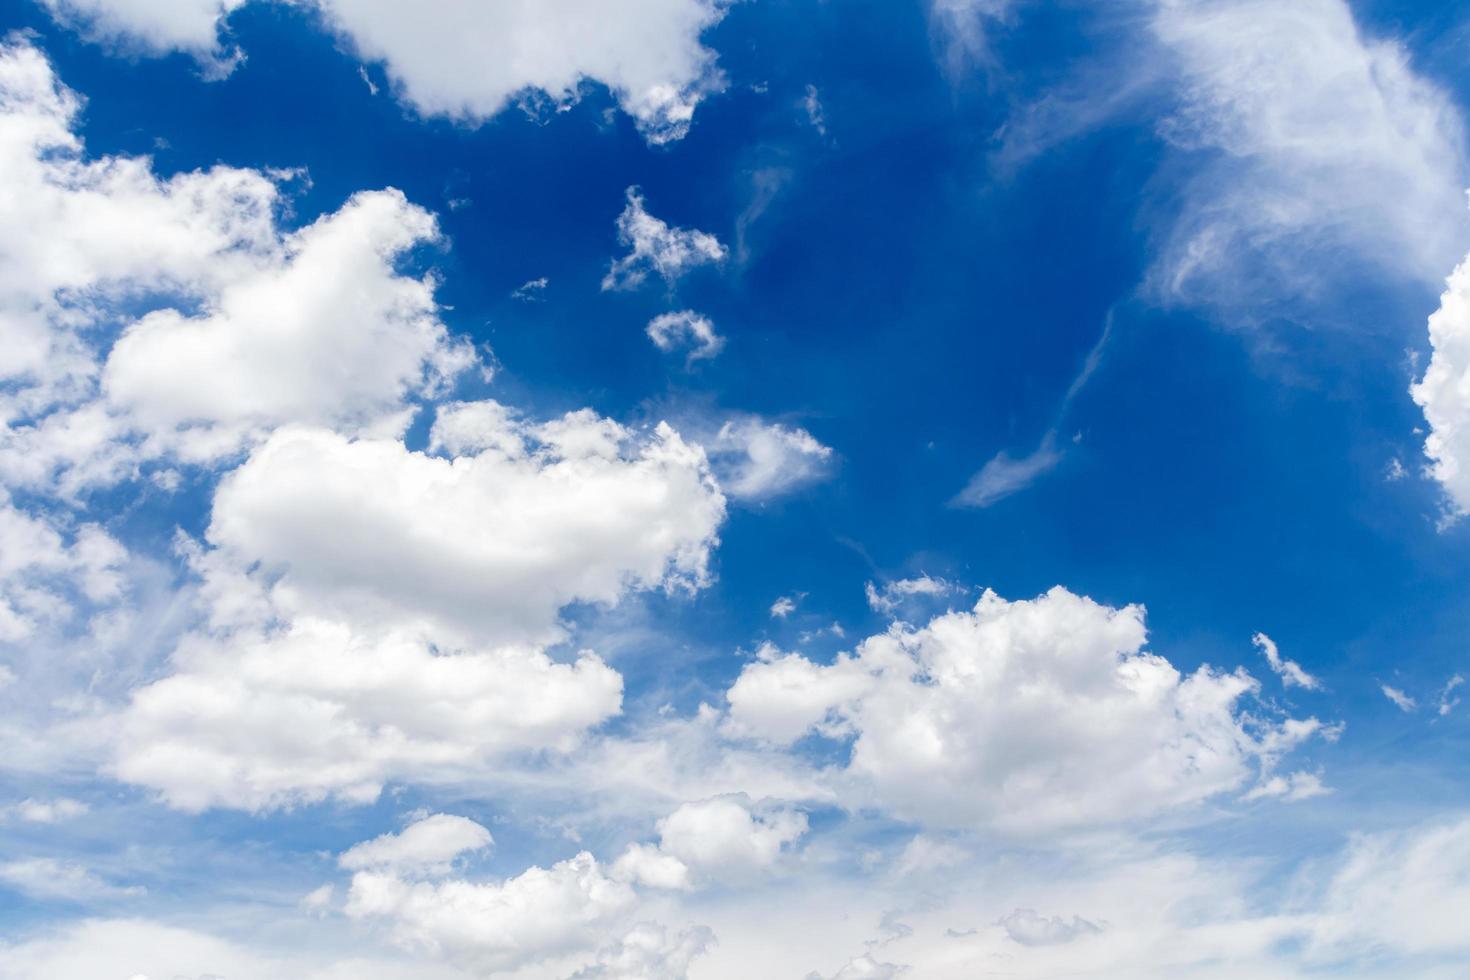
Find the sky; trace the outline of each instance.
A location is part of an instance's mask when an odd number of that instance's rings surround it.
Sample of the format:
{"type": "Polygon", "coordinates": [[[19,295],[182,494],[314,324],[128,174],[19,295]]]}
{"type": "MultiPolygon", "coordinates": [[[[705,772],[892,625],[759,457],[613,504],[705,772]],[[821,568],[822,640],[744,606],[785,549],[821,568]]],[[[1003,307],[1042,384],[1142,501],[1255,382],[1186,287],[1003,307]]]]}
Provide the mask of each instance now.
{"type": "Polygon", "coordinates": [[[0,980],[581,980],[1448,977],[1470,967],[1470,326],[1470,3],[1407,0],[550,0],[0,0],[0,949],[0,980]]]}

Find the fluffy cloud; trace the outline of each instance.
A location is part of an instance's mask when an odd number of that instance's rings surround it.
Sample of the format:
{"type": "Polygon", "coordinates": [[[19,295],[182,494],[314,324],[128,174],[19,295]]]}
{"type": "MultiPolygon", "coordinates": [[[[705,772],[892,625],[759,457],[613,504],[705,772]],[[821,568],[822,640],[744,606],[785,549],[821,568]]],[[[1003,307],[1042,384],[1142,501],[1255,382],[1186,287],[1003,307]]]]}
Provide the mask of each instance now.
{"type": "Polygon", "coordinates": [[[713,932],[703,927],[693,927],[674,934],[662,926],[654,923],[639,923],[619,941],[599,951],[595,963],[576,972],[568,980],[685,980],[691,963],[714,944],[713,932]]]}
{"type": "Polygon", "coordinates": [[[1042,916],[1032,909],[1018,908],[1000,920],[998,924],[1003,928],[1010,939],[1025,946],[1042,946],[1068,942],[1080,936],[1100,931],[1098,925],[1074,915],[1070,921],[1057,917],[1042,916]]]}
{"type": "Polygon", "coordinates": [[[689,310],[664,313],[656,317],[647,325],[646,333],[658,349],[667,353],[686,346],[690,348],[686,361],[686,366],[698,360],[713,358],[724,348],[725,339],[716,332],[710,319],[689,310]]]}
{"type": "Polygon", "coordinates": [[[168,453],[199,462],[235,452],[287,421],[325,425],[351,432],[396,431],[406,425],[405,399],[428,393],[476,362],[468,344],[451,341],[437,314],[432,279],[401,275],[395,267],[410,248],[438,237],[434,218],[393,191],[364,193],[299,232],[285,233],[276,224],[277,186],[262,173],[221,167],[158,180],[145,158],[107,157],[87,161],[73,132],[80,100],[58,83],[42,55],[26,43],[0,46],[0,177],[13,190],[0,201],[0,318],[9,340],[0,356],[0,415],[7,424],[0,445],[0,480],[42,489],[56,479],[65,490],[128,476],[141,458],[168,453]]]}
{"type": "Polygon", "coordinates": [[[218,487],[208,537],[214,548],[193,554],[211,625],[186,637],[174,654],[174,674],[136,691],[124,717],[116,770],[123,779],[158,788],[176,807],[270,806],[334,795],[355,801],[374,798],[387,778],[426,779],[481,769],[491,759],[520,750],[572,748],[585,730],[619,711],[622,678],[589,651],[569,663],[553,661],[541,647],[563,637],[558,610],[573,602],[613,605],[630,589],[693,589],[702,585],[724,505],[699,452],[666,427],[640,436],[584,411],[536,426],[498,410],[458,405],[436,437],[476,451],[448,459],[409,451],[398,441],[347,438],[324,430],[292,428],[276,433],[218,487]]]}
{"type": "Polygon", "coordinates": [[[359,871],[353,877],[344,912],[351,918],[382,924],[400,946],[433,953],[487,972],[506,970],[592,945],[597,931],[629,909],[636,899],[627,885],[607,877],[592,855],[584,852],[548,868],[534,867],[506,881],[485,883],[454,879],[439,881],[409,881],[389,873],[359,871]]]}
{"type": "Polygon", "coordinates": [[[373,869],[403,873],[446,873],[454,858],[464,853],[488,848],[492,843],[491,833],[480,824],[460,816],[439,813],[416,820],[398,834],[386,834],[372,840],[359,843],[340,855],[338,863],[341,867],[351,870],[373,869]]]}
{"type": "Polygon", "coordinates": [[[1245,672],[1224,673],[1205,666],[1186,677],[1161,657],[1146,652],[1142,607],[1109,608],[1058,587],[1035,600],[1008,602],[988,591],[970,612],[948,612],[917,630],[898,624],[827,665],[765,649],[728,690],[730,732],[786,744],[811,731],[852,742],[846,775],[858,788],[899,815],[939,826],[987,825],[1017,833],[1088,826],[1147,816],[1237,788],[1291,747],[1323,729],[1315,719],[1267,722],[1239,709],[1238,701],[1258,688],[1245,672]]]}
{"type": "Polygon", "coordinates": [[[26,822],[48,824],[76,818],[87,813],[89,809],[88,805],[80,801],[63,797],[49,800],[28,798],[10,807],[0,810],[0,814],[7,814],[26,822]]]}
{"type": "Polygon", "coordinates": [[[434,218],[393,191],[357,194],[338,211],[284,239],[278,260],[224,287],[204,314],[189,317],[172,308],[148,314],[125,331],[107,358],[102,380],[108,402],[127,416],[129,423],[190,458],[208,458],[228,452],[287,422],[328,426],[343,432],[401,428],[407,421],[400,414],[409,393],[430,392],[476,361],[468,344],[451,342],[437,315],[432,279],[396,275],[393,264],[408,248],[437,237],[434,218]]]}
{"type": "Polygon", "coordinates": [[[831,448],[822,444],[805,429],[767,422],[755,416],[743,416],[726,421],[713,436],[703,441],[723,490],[732,498],[749,501],[760,501],[793,491],[824,479],[830,473],[834,454],[831,448]]]}
{"type": "Polygon", "coordinates": [[[630,252],[612,262],[602,282],[603,290],[631,290],[641,286],[652,271],[671,285],[690,270],[702,265],[722,262],[729,253],[714,235],[698,230],[673,227],[647,212],[643,196],[635,186],[627,189],[627,204],[617,221],[618,239],[630,252]]]}
{"type": "MultiPolygon", "coordinates": [[[[679,139],[688,131],[697,103],[724,84],[713,52],[701,44],[701,35],[723,17],[724,0],[634,0],[611,7],[596,0],[554,0],[548,3],[487,5],[469,0],[430,0],[411,11],[392,0],[303,0],[363,61],[383,64],[399,97],[420,113],[470,122],[484,121],[514,102],[548,102],[559,107],[576,101],[585,82],[604,84],[652,143],[679,139]]],[[[190,52],[216,71],[229,69],[230,58],[222,53],[219,38],[225,17],[247,0],[45,0],[53,15],[96,38],[123,42],[153,54],[177,49],[190,52]]]]}
{"type": "Polygon", "coordinates": [[[1454,512],[1460,516],[1470,512],[1470,258],[1466,258],[1450,275],[1438,309],[1429,319],[1429,338],[1433,351],[1423,378],[1411,387],[1412,398],[1422,407],[1430,428],[1424,449],[1432,464],[1432,473],[1444,488],[1454,512]]]}
{"type": "Polygon", "coordinates": [[[613,867],[615,876],[660,888],[686,888],[693,879],[742,879],[773,866],[786,847],[806,834],[808,826],[806,815],[782,804],[753,804],[743,793],[684,804],[657,823],[660,840],[657,850],[646,845],[632,845],[613,867]]]}
{"type": "Polygon", "coordinates": [[[43,624],[62,624],[73,614],[77,600],[96,605],[117,599],[124,590],[123,566],[128,554],[119,543],[96,524],[84,524],[72,530],[60,529],[53,520],[15,507],[0,490],[0,540],[5,543],[0,552],[0,643],[14,643],[28,638],[43,624]]]}

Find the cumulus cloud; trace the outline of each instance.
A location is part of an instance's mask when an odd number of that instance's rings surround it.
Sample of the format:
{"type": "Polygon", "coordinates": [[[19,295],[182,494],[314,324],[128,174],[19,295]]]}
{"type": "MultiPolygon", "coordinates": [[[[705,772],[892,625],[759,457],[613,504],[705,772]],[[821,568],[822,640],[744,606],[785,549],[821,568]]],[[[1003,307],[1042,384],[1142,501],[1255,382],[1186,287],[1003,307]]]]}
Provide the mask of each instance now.
{"type": "Polygon", "coordinates": [[[715,357],[724,347],[725,339],[716,332],[712,322],[707,318],[690,310],[662,313],[648,323],[646,333],[658,349],[667,353],[683,347],[690,348],[686,358],[686,366],[696,361],[715,357]]]}
{"type": "Polygon", "coordinates": [[[1466,258],[1450,275],[1438,309],[1430,316],[1428,324],[1432,355],[1423,377],[1411,387],[1411,395],[1423,410],[1430,429],[1425,441],[1425,452],[1431,463],[1431,472],[1444,488],[1453,514],[1460,516],[1470,512],[1470,258],[1466,258]]]}
{"type": "Polygon", "coordinates": [[[128,552],[99,525],[87,523],[72,529],[58,526],[56,520],[15,507],[0,489],[0,561],[0,643],[15,643],[29,638],[40,626],[64,624],[81,604],[104,605],[119,598],[125,590],[124,567],[128,552]]]}
{"type": "Polygon", "coordinates": [[[772,604],[769,611],[771,617],[783,619],[790,615],[796,608],[797,604],[796,598],[791,596],[779,596],[772,604]]]}
{"type": "Polygon", "coordinates": [[[699,230],[676,228],[648,213],[643,196],[637,187],[628,187],[627,204],[617,221],[618,241],[629,249],[628,253],[612,262],[602,282],[602,290],[629,290],[639,288],[652,272],[671,285],[689,271],[700,266],[724,261],[728,252],[715,236],[699,230]]]}
{"type": "Polygon", "coordinates": [[[879,961],[870,955],[864,954],[849,961],[827,979],[815,973],[809,975],[807,980],[897,980],[908,972],[906,967],[891,963],[879,961]]]}
{"type": "Polygon", "coordinates": [[[1243,798],[1247,800],[1274,798],[1289,802],[1295,802],[1328,794],[1333,792],[1323,784],[1320,775],[1303,771],[1299,771],[1284,775],[1274,775],[1251,789],[1243,798]]]}
{"type": "Polygon", "coordinates": [[[614,944],[599,950],[595,962],[571,975],[567,980],[685,980],[692,962],[707,951],[715,942],[714,935],[708,928],[696,926],[673,933],[657,923],[640,923],[614,944]]]}
{"type": "Polygon", "coordinates": [[[760,501],[791,492],[824,479],[829,475],[834,458],[833,449],[819,442],[807,429],[767,422],[755,416],[744,416],[726,421],[713,436],[703,441],[724,493],[737,500],[760,501]]]}
{"type": "Polygon", "coordinates": [[[483,850],[493,844],[490,832],[480,824],[461,816],[438,813],[418,819],[397,834],[390,833],[355,845],[339,856],[338,864],[345,869],[390,871],[402,874],[425,873],[447,873],[454,859],[464,853],[483,850]]]}
{"type": "Polygon", "coordinates": [[[1252,641],[1266,659],[1271,670],[1279,676],[1284,687],[1298,686],[1308,690],[1319,690],[1321,686],[1320,681],[1306,672],[1294,661],[1282,658],[1275,642],[1265,634],[1259,632],[1253,635],[1252,641]]]}
{"type": "Polygon", "coordinates": [[[542,648],[564,637],[558,611],[573,601],[611,606],[632,589],[691,590],[702,586],[725,506],[700,453],[665,426],[640,435],[585,411],[537,425],[500,412],[458,405],[447,416],[456,422],[437,435],[470,453],[448,458],[409,451],[397,440],[350,439],[316,428],[279,431],[219,484],[207,536],[212,548],[192,552],[210,624],[186,637],[173,655],[174,673],[136,691],[122,721],[116,771],[123,779],[160,789],[171,804],[192,809],[215,805],[257,808],[335,795],[350,800],[374,799],[386,779],[473,771],[512,751],[573,748],[584,731],[620,710],[621,677],[586,650],[569,663],[552,660],[542,648]]]}
{"type": "Polygon", "coordinates": [[[1184,676],[1165,659],[1146,651],[1142,607],[1110,608],[1059,587],[1034,600],[1009,602],[988,591],[971,611],[948,612],[917,629],[898,623],[827,665],[765,648],[728,691],[730,732],[786,744],[811,731],[852,744],[844,775],[858,792],[903,817],[938,826],[988,826],[1015,833],[1093,826],[1152,815],[1238,788],[1299,742],[1325,730],[1317,719],[1268,721],[1237,706],[1259,686],[1244,670],[1227,673],[1205,666],[1184,676]]]}
{"type": "Polygon", "coordinates": [[[325,425],[351,432],[396,431],[407,425],[406,399],[430,394],[477,361],[468,344],[452,341],[437,314],[433,279],[402,275],[396,267],[409,249],[438,237],[434,218],[393,191],[363,193],[302,230],[287,234],[276,223],[276,182],[259,172],[221,167],[159,180],[145,158],[109,157],[87,160],[73,132],[80,100],[58,83],[41,53],[22,41],[0,46],[0,175],[15,192],[0,202],[0,316],[9,340],[0,356],[0,415],[7,423],[0,445],[0,480],[27,487],[72,489],[127,477],[141,460],[170,453],[199,463],[237,452],[287,421],[325,425]]]}
{"type": "Polygon", "coordinates": [[[743,794],[733,794],[682,805],[656,824],[660,839],[657,847],[645,844],[632,844],[613,866],[613,875],[625,880],[663,889],[685,889],[710,880],[748,880],[774,864],[786,848],[805,834],[808,827],[806,815],[786,805],[767,802],[756,804],[743,794]]]}
{"type": "Polygon", "coordinates": [[[407,880],[391,873],[360,871],[353,876],[344,911],[350,918],[382,925],[398,945],[438,955],[481,971],[507,971],[553,956],[593,945],[598,931],[634,905],[632,888],[607,876],[591,854],[584,852],[549,868],[533,867],[517,876],[499,882],[477,882],[459,879],[432,881],[407,880]]]}
{"type": "MultiPolygon", "coordinates": [[[[559,0],[537,4],[483,4],[467,0],[431,0],[411,11],[390,0],[306,0],[305,4],[365,62],[382,63],[399,98],[420,113],[474,123],[486,120],[513,103],[565,106],[577,101],[586,82],[604,84],[652,144],[679,139],[689,130],[697,103],[725,85],[713,52],[701,43],[701,35],[723,17],[724,0],[642,0],[613,9],[595,0],[559,0]]],[[[198,57],[217,73],[231,65],[219,38],[227,15],[247,0],[45,0],[55,17],[95,38],[122,42],[151,54],[181,49],[198,57]]]]}

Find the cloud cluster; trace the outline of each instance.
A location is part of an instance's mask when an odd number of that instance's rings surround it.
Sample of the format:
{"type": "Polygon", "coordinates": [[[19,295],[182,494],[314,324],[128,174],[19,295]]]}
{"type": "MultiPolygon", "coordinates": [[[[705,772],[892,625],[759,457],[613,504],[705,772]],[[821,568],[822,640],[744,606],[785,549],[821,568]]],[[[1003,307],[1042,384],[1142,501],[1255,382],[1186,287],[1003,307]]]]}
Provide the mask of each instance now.
{"type": "Polygon", "coordinates": [[[1324,728],[1316,719],[1267,721],[1241,709],[1238,702],[1259,687],[1244,671],[1224,673],[1204,665],[1186,676],[1161,657],[1146,651],[1142,607],[1110,608],[1057,587],[1037,599],[1009,602],[988,591],[971,611],[947,612],[917,630],[898,623],[827,665],[765,648],[727,693],[731,733],[786,744],[812,732],[852,743],[845,773],[858,792],[903,817],[934,826],[993,828],[1018,833],[1086,827],[1145,817],[1238,788],[1288,750],[1324,728]]]}
{"type": "Polygon", "coordinates": [[[644,284],[651,272],[671,285],[689,271],[700,266],[724,261],[729,252],[714,235],[699,230],[673,227],[646,211],[644,198],[637,187],[629,187],[626,192],[627,202],[617,221],[619,242],[629,249],[628,253],[612,262],[602,282],[603,290],[633,290],[644,284]]]}
{"type": "MultiPolygon", "coordinates": [[[[586,82],[604,85],[652,144],[678,139],[687,132],[698,103],[725,85],[713,52],[701,43],[701,35],[723,17],[724,0],[640,0],[611,9],[597,0],[562,0],[533,4],[485,4],[467,0],[432,0],[411,10],[391,0],[301,0],[362,62],[383,64],[397,96],[419,113],[469,122],[483,122],[517,101],[565,106],[577,100],[586,82]]],[[[178,49],[192,54],[216,74],[226,73],[241,56],[226,45],[227,16],[248,0],[44,0],[55,17],[92,38],[155,55],[178,49]]]]}

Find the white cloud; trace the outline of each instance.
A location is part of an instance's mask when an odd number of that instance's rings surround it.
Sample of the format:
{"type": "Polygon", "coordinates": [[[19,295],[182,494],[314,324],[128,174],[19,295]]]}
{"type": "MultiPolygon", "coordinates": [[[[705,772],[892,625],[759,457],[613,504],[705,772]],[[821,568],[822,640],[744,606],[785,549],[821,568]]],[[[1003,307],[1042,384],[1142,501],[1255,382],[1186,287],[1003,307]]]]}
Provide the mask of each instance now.
{"type": "Polygon", "coordinates": [[[696,926],[673,933],[657,923],[639,923],[617,942],[599,951],[595,963],[572,974],[567,980],[685,980],[692,962],[707,951],[715,942],[714,935],[708,928],[696,926]]]}
{"type": "Polygon", "coordinates": [[[954,499],[955,505],[985,508],[1024,489],[1057,466],[1065,455],[1055,448],[1054,433],[1049,433],[1034,452],[1020,459],[1013,458],[1004,450],[985,463],[954,499]]]}
{"type": "Polygon", "coordinates": [[[477,360],[467,342],[452,342],[437,315],[433,278],[416,279],[394,273],[394,262],[410,247],[437,237],[434,218],[393,191],[357,194],[338,211],[285,238],[279,260],[224,287],[204,314],[190,317],[170,308],[151,313],[128,328],[108,355],[102,379],[107,400],[135,426],[187,458],[209,458],[232,451],[287,422],[328,426],[344,432],[399,430],[408,420],[401,414],[407,395],[436,389],[477,360]]]}
{"type": "Polygon", "coordinates": [[[228,71],[234,58],[224,51],[219,36],[223,22],[230,12],[244,4],[247,0],[42,0],[53,16],[64,25],[78,29],[89,39],[157,55],[178,49],[194,55],[212,72],[228,71]]]}
{"type": "Polygon", "coordinates": [[[646,333],[658,349],[667,353],[686,346],[690,348],[686,361],[686,366],[698,360],[714,358],[723,348],[726,340],[716,332],[712,322],[707,318],[690,310],[663,313],[657,316],[647,324],[646,333]]]}
{"type": "Polygon", "coordinates": [[[383,924],[395,943],[410,949],[426,951],[483,972],[506,971],[594,944],[597,932],[634,905],[634,894],[627,885],[607,877],[592,855],[584,852],[549,868],[533,867],[515,877],[499,882],[474,882],[465,880],[409,881],[391,874],[362,871],[354,874],[344,911],[350,918],[383,924]]]}
{"type": "Polygon", "coordinates": [[[750,869],[763,869],[772,866],[785,848],[805,834],[808,825],[806,815],[783,805],[757,805],[742,796],[727,796],[683,805],[658,823],[661,850],[678,859],[697,873],[716,875],[738,875],[750,869]]]}
{"type": "Polygon", "coordinates": [[[595,655],[583,650],[572,663],[552,661],[541,647],[564,637],[558,611],[574,601],[612,606],[630,589],[694,589],[702,586],[724,506],[700,453],[665,426],[640,436],[584,411],[540,425],[461,405],[450,413],[455,434],[435,436],[478,451],[450,459],[410,452],[398,441],[346,438],[320,429],[280,430],[219,484],[208,534],[214,549],[193,554],[211,624],[185,638],[173,655],[174,673],[136,691],[123,717],[115,772],[126,780],[160,789],[171,804],[190,809],[219,805],[258,808],[334,796],[357,801],[373,799],[388,778],[434,779],[477,771],[517,750],[573,748],[585,730],[619,711],[622,678],[595,655]]]}
{"type": "Polygon", "coordinates": [[[811,731],[852,742],[845,774],[858,800],[869,799],[902,817],[937,826],[984,826],[1026,834],[1142,818],[1239,788],[1257,768],[1267,772],[1283,752],[1325,728],[1314,719],[1270,721],[1239,709],[1238,702],[1259,687],[1245,672],[1223,673],[1206,666],[1185,677],[1162,657],[1146,652],[1142,607],[1109,608],[1058,587],[1035,600],[1008,602],[988,591],[971,612],[947,612],[919,630],[898,623],[827,665],[766,649],[728,691],[730,732],[785,744],[811,731]]]}
{"type": "Polygon", "coordinates": [[[790,615],[796,608],[797,604],[796,599],[790,596],[780,596],[772,604],[769,611],[772,618],[779,618],[783,619],[790,615]]]}
{"type": "Polygon", "coordinates": [[[738,500],[760,501],[791,492],[826,478],[830,472],[834,454],[831,448],[822,444],[804,428],[789,428],[778,423],[768,423],[756,416],[745,416],[726,421],[712,438],[703,441],[723,490],[730,496],[738,500]]]}
{"type": "MultiPolygon", "coordinates": [[[[477,124],[515,103],[566,106],[576,101],[587,81],[605,85],[651,143],[680,139],[688,130],[697,104],[725,84],[713,52],[701,44],[701,35],[721,19],[726,5],[722,0],[637,0],[611,8],[597,0],[554,0],[533,4],[486,4],[465,0],[428,0],[411,10],[391,0],[303,0],[365,62],[382,63],[399,98],[419,112],[477,124]]],[[[45,0],[60,21],[79,26],[90,36],[128,43],[151,54],[180,49],[196,55],[217,73],[231,66],[218,41],[225,17],[247,0],[45,0]]]]}
{"type": "MultiPolygon", "coordinates": [[[[897,980],[907,972],[905,967],[891,963],[881,962],[870,955],[864,954],[849,961],[827,980],[897,980]]],[[[807,980],[825,980],[816,974],[810,974],[807,980]]]]}
{"type": "Polygon", "coordinates": [[[884,584],[881,588],[870,581],[865,584],[865,594],[869,607],[878,612],[891,614],[907,601],[917,597],[938,597],[956,594],[963,591],[957,584],[944,579],[922,574],[916,577],[896,580],[884,584]]]}
{"type": "Polygon", "coordinates": [[[1274,775],[1251,789],[1243,798],[1247,800],[1274,798],[1290,802],[1294,802],[1329,794],[1331,790],[1323,784],[1320,775],[1303,771],[1299,771],[1284,775],[1274,775]]]}
{"type": "Polygon", "coordinates": [[[537,302],[544,298],[545,292],[549,286],[549,278],[544,276],[526,282],[512,292],[512,298],[526,302],[537,302]]]}
{"type": "Polygon", "coordinates": [[[825,137],[827,133],[824,107],[821,100],[819,91],[815,85],[807,84],[803,95],[802,106],[805,112],[809,123],[820,135],[825,137]]]}
{"type": "Polygon", "coordinates": [[[1465,684],[1465,678],[1459,674],[1455,674],[1449,679],[1441,690],[1438,708],[1438,713],[1441,717],[1449,715],[1461,702],[1460,698],[1452,696],[1455,689],[1465,684]]]}
{"type": "Polygon", "coordinates": [[[125,588],[124,566],[128,556],[123,546],[96,524],[84,524],[73,529],[57,526],[54,520],[19,509],[0,489],[0,539],[5,545],[0,551],[0,643],[15,643],[29,638],[40,626],[64,624],[75,613],[78,603],[95,605],[110,603],[121,596],[125,588]]]}
{"type": "Polygon", "coordinates": [[[613,261],[602,282],[602,290],[631,290],[641,286],[651,272],[656,273],[671,285],[693,268],[723,261],[729,252],[714,235],[698,230],[673,227],[647,212],[643,196],[637,187],[628,187],[627,204],[617,221],[618,240],[629,249],[628,254],[613,261]]]}
{"type": "Polygon", "coordinates": [[[1057,917],[1042,916],[1032,909],[1018,908],[1000,920],[998,924],[1003,928],[1010,939],[1025,946],[1043,946],[1069,942],[1079,936],[1101,931],[1096,924],[1074,915],[1070,921],[1057,917]]]}
{"type": "Polygon", "coordinates": [[[1406,713],[1417,709],[1417,700],[1399,689],[1386,684],[1381,684],[1380,689],[1384,696],[1406,713]]]}
{"type": "Polygon", "coordinates": [[[418,819],[397,834],[390,833],[355,845],[339,856],[338,864],[345,869],[385,871],[400,874],[444,874],[451,868],[453,859],[464,853],[483,850],[492,845],[492,835],[480,824],[461,816],[438,813],[418,819]]]}
{"type": "Polygon", "coordinates": [[[1438,308],[1428,319],[1429,338],[1433,351],[1423,377],[1411,387],[1411,395],[1423,410],[1430,429],[1425,442],[1425,453],[1431,461],[1431,472],[1444,488],[1454,513],[1460,516],[1470,512],[1470,256],[1450,274],[1438,308]]]}
{"type": "Polygon", "coordinates": [[[48,858],[34,858],[11,861],[0,865],[0,887],[7,887],[32,898],[45,901],[56,900],[75,902],[84,902],[137,897],[146,894],[146,889],[138,886],[120,886],[104,880],[82,864],[48,858]]]}
{"type": "Polygon", "coordinates": [[[0,180],[13,189],[0,204],[0,318],[9,340],[0,356],[0,415],[7,424],[0,445],[0,478],[13,485],[68,491],[133,475],[141,459],[172,452],[198,462],[235,452],[285,422],[315,423],[355,431],[396,431],[406,425],[405,400],[429,393],[476,361],[468,344],[451,341],[437,314],[433,279],[400,275],[394,265],[412,246],[438,238],[435,220],[395,191],[365,192],[297,233],[284,233],[276,223],[277,185],[262,173],[221,167],[158,180],[146,158],[109,157],[87,160],[72,130],[81,101],[58,83],[41,53],[23,41],[0,46],[0,180]]]}
{"type": "Polygon", "coordinates": [[[1320,681],[1303,670],[1296,662],[1281,657],[1276,643],[1263,633],[1258,632],[1253,636],[1252,641],[1266,659],[1271,670],[1279,676],[1284,687],[1298,686],[1308,690],[1320,690],[1321,686],[1320,681]]]}
{"type": "Polygon", "coordinates": [[[1180,107],[1161,132],[1176,148],[1193,156],[1192,176],[1155,271],[1156,286],[1169,298],[1232,304],[1243,281],[1255,283],[1249,294],[1256,303],[1264,283],[1279,297],[1311,292],[1326,279],[1362,261],[1379,275],[1390,273],[1424,283],[1437,278],[1464,246],[1468,229],[1461,190],[1468,180],[1462,120],[1449,95],[1415,74],[1406,51],[1396,43],[1365,37],[1345,0],[1306,0],[1285,5],[1268,0],[1152,0],[1152,33],[1175,75],[1180,107]]]}
{"type": "Polygon", "coordinates": [[[27,822],[48,824],[73,819],[86,814],[89,810],[88,805],[80,801],[63,797],[51,799],[43,799],[27,798],[0,812],[7,813],[20,820],[27,822]]]}

